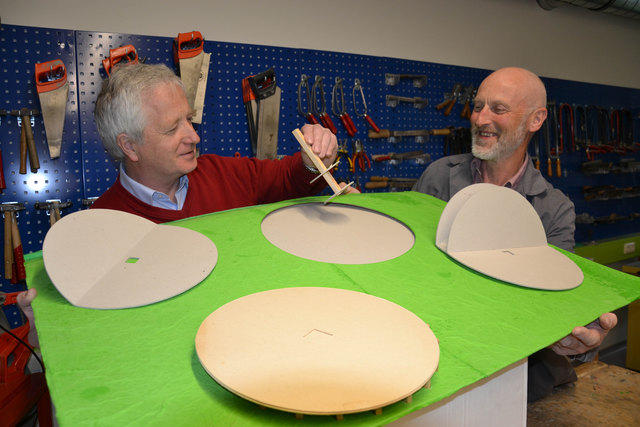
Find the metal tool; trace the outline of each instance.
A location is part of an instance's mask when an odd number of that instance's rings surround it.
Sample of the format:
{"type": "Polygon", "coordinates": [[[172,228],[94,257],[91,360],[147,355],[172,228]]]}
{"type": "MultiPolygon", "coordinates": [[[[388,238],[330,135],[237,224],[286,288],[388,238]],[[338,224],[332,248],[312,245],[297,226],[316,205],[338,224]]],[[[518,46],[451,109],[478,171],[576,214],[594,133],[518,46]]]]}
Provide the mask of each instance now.
{"type": "Polygon", "coordinates": [[[344,95],[343,80],[340,76],[335,78],[335,83],[332,90],[332,112],[339,118],[348,134],[352,138],[357,132],[355,125],[346,110],[344,95]]]}
{"type": "Polygon", "coordinates": [[[428,105],[428,99],[424,98],[416,97],[407,97],[392,95],[386,95],[386,105],[393,108],[397,107],[401,103],[409,103],[413,104],[416,109],[421,109],[428,105]]]}
{"type": "Polygon", "coordinates": [[[109,50],[109,57],[103,59],[102,64],[104,68],[107,75],[110,76],[112,68],[121,62],[130,63],[139,63],[139,58],[136,50],[133,45],[125,45],[111,50],[109,50]]]}
{"type": "Polygon", "coordinates": [[[409,74],[397,74],[385,73],[385,82],[387,85],[394,86],[402,79],[408,79],[412,80],[414,87],[419,88],[424,87],[427,83],[427,75],[409,74]]]}
{"type": "Polygon", "coordinates": [[[477,88],[472,85],[468,85],[463,90],[460,98],[460,102],[463,103],[463,108],[460,115],[463,118],[470,119],[471,115],[471,105],[474,101],[475,96],[477,92],[477,88]]]}
{"type": "Polygon", "coordinates": [[[365,172],[368,168],[371,169],[371,163],[369,158],[364,149],[364,145],[360,139],[355,139],[353,142],[353,155],[352,159],[353,167],[353,172],[357,171],[356,170],[356,166],[360,167],[361,171],[365,172]]]}
{"type": "Polygon", "coordinates": [[[462,85],[461,83],[455,83],[450,93],[446,93],[444,97],[444,101],[437,105],[436,108],[438,111],[444,109],[444,115],[447,116],[450,114],[454,106],[457,102],[461,95],[462,85]]]}
{"type": "Polygon", "coordinates": [[[26,164],[27,152],[29,159],[31,172],[36,173],[40,167],[39,159],[32,129],[34,117],[40,114],[38,110],[26,108],[18,110],[14,110],[10,113],[17,117],[18,124],[21,128],[20,161],[19,174],[26,174],[26,164]]]}
{"type": "Polygon", "coordinates": [[[367,122],[370,127],[376,132],[380,132],[380,129],[370,116],[367,114],[368,110],[367,105],[362,86],[360,80],[356,78],[354,82],[354,86],[352,91],[354,110],[358,117],[363,117],[367,122]],[[356,96],[356,92],[359,92],[361,100],[362,106],[362,113],[359,112],[357,105],[356,96]]]}
{"type": "Polygon", "coordinates": [[[330,117],[326,112],[326,103],[323,82],[324,77],[320,76],[316,76],[314,83],[311,90],[312,96],[312,107],[313,111],[320,121],[325,128],[329,129],[332,133],[337,134],[337,129],[334,124],[330,117]],[[320,102],[320,107],[318,107],[318,97],[320,102]]]}
{"type": "Polygon", "coordinates": [[[194,111],[193,123],[201,123],[204,104],[204,99],[208,77],[208,72],[210,55],[203,51],[204,43],[204,39],[199,31],[192,31],[188,33],[179,33],[173,42],[174,62],[178,66],[180,77],[185,87],[186,96],[190,106],[194,111]]]}
{"type": "Polygon", "coordinates": [[[35,69],[36,86],[40,103],[45,129],[50,157],[52,159],[60,158],[62,138],[69,88],[66,69],[64,64],[61,60],[57,59],[52,61],[36,64],[35,69]]]}
{"type": "Polygon", "coordinates": [[[300,81],[298,85],[297,93],[298,107],[298,113],[304,117],[305,117],[309,124],[320,124],[316,118],[313,114],[311,110],[311,104],[312,98],[308,81],[309,76],[302,74],[300,81]],[[303,102],[302,101],[303,95],[306,101],[306,111],[302,106],[303,102]]]}
{"type": "Polygon", "coordinates": [[[63,202],[59,199],[51,199],[44,202],[36,202],[33,208],[41,210],[46,210],[48,215],[50,219],[50,226],[53,226],[57,221],[61,219],[61,209],[67,208],[72,206],[72,202],[63,202]]]}
{"type": "Polygon", "coordinates": [[[247,84],[255,99],[250,102],[254,105],[252,115],[248,115],[247,119],[251,130],[251,120],[253,120],[253,126],[255,126],[255,141],[252,141],[255,156],[260,159],[275,159],[277,155],[278,133],[281,92],[281,90],[277,85],[275,70],[271,68],[263,72],[246,78],[247,84]]]}
{"type": "Polygon", "coordinates": [[[0,204],[0,210],[4,219],[4,251],[5,273],[5,278],[10,280],[11,284],[15,284],[26,279],[26,272],[24,264],[24,258],[22,244],[17,223],[17,212],[26,209],[22,203],[12,202],[0,204]]]}
{"type": "MultiPolygon", "coordinates": [[[[1,147],[0,149],[0,194],[6,187],[3,165],[2,152],[1,147]]],[[[6,110],[2,109],[0,111],[0,126],[2,122],[2,118],[6,116],[6,110]]]]}

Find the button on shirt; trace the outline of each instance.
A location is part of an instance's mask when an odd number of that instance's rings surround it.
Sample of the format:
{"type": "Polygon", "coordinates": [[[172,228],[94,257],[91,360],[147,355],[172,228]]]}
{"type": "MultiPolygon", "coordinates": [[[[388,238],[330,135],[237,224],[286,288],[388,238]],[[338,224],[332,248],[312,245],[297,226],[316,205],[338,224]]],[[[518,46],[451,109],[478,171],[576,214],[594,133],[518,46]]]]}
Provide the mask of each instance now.
{"type": "Polygon", "coordinates": [[[173,203],[167,194],[152,189],[144,185],[139,183],[128,176],[125,171],[123,163],[120,168],[120,180],[123,187],[134,196],[141,201],[155,207],[172,210],[181,210],[184,204],[186,198],[188,187],[188,178],[185,174],[180,178],[178,188],[175,195],[177,203],[173,203]]]}

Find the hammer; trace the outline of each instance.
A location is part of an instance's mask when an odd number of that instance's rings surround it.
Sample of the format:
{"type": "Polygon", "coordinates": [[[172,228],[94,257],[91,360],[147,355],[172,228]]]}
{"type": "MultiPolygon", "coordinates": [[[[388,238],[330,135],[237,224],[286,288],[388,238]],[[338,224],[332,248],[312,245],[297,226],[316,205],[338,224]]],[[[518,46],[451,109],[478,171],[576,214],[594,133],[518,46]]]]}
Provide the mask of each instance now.
{"type": "Polygon", "coordinates": [[[26,173],[26,153],[28,150],[31,173],[36,173],[40,167],[40,165],[30,120],[32,116],[36,116],[39,115],[39,111],[34,109],[23,108],[21,109],[12,111],[12,115],[21,117],[22,124],[20,152],[21,156],[20,163],[20,169],[19,173],[24,174],[26,173]]]}

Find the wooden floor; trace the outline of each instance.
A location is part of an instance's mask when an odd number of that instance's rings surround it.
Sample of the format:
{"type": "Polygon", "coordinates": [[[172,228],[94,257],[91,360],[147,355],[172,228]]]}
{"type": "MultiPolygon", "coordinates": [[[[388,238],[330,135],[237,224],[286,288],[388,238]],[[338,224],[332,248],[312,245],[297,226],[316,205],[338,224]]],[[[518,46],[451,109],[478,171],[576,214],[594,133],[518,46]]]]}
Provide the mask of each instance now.
{"type": "Polygon", "coordinates": [[[616,366],[596,361],[577,366],[576,371],[579,380],[572,384],[558,387],[552,395],[528,405],[527,426],[531,427],[544,426],[614,426],[618,427],[629,426],[640,426],[640,373],[616,366]]]}

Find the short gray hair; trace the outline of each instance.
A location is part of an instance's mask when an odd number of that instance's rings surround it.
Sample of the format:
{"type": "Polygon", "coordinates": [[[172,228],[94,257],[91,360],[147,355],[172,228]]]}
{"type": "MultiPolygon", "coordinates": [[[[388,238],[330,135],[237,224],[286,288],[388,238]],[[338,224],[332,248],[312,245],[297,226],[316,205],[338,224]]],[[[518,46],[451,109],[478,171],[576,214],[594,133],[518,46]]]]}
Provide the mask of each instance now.
{"type": "Polygon", "coordinates": [[[95,104],[94,116],[98,133],[106,150],[115,161],[122,161],[125,157],[117,142],[118,135],[125,133],[134,141],[142,143],[143,139],[143,133],[146,126],[146,119],[142,109],[144,92],[161,84],[172,83],[184,90],[183,82],[173,71],[163,64],[146,64],[139,63],[118,65],[112,69],[111,76],[103,81],[102,87],[95,104]]]}

